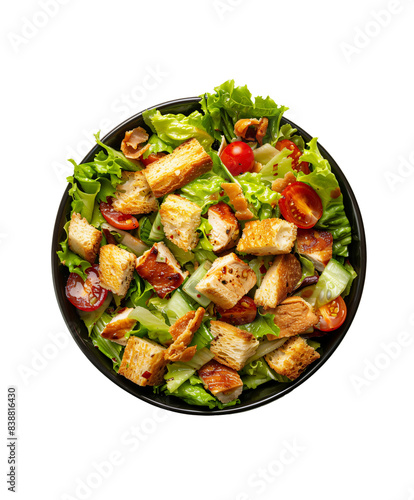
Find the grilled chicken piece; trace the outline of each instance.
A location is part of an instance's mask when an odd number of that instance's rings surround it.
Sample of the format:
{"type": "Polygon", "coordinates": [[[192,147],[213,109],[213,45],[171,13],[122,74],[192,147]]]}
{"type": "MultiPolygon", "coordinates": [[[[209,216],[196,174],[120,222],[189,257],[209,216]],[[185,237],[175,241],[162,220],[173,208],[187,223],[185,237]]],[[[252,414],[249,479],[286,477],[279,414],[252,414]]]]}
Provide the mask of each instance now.
{"type": "Polygon", "coordinates": [[[231,248],[236,245],[236,241],[240,233],[240,227],[238,221],[230,207],[225,202],[219,202],[219,203],[210,207],[208,211],[208,221],[212,227],[209,237],[210,242],[213,246],[213,252],[219,252],[231,248]]]}
{"type": "Polygon", "coordinates": [[[129,318],[128,317],[130,313],[134,309],[130,308],[124,308],[107,324],[101,334],[102,337],[122,345],[126,345],[127,341],[125,334],[131,330],[136,324],[136,320],[129,318]]]}
{"type": "Polygon", "coordinates": [[[248,203],[245,197],[241,188],[238,184],[234,183],[223,183],[221,186],[222,188],[228,196],[235,210],[235,215],[238,220],[248,220],[253,219],[254,215],[248,207],[248,203]]]}
{"type": "Polygon", "coordinates": [[[195,311],[189,311],[176,321],[169,329],[169,331],[174,341],[169,347],[165,353],[165,359],[171,361],[189,361],[194,355],[198,347],[196,346],[187,347],[191,341],[195,333],[199,328],[205,312],[204,308],[200,307],[195,311]]]}
{"type": "Polygon", "coordinates": [[[207,389],[218,399],[223,403],[227,403],[234,400],[242,393],[243,387],[243,383],[237,371],[233,369],[221,364],[213,359],[198,370],[198,375],[202,380],[206,389],[207,389]]]}
{"type": "Polygon", "coordinates": [[[176,289],[181,285],[188,274],[188,272],[183,273],[176,259],[163,242],[153,244],[152,248],[145,252],[142,256],[138,258],[136,265],[136,271],[140,276],[151,284],[159,297],[164,298],[167,294],[176,289]]]}
{"type": "Polygon", "coordinates": [[[313,229],[302,229],[298,228],[297,233],[296,249],[298,253],[307,257],[314,263],[315,267],[318,271],[323,271],[325,267],[328,263],[332,256],[333,238],[331,233],[327,231],[321,231],[313,229]]]}

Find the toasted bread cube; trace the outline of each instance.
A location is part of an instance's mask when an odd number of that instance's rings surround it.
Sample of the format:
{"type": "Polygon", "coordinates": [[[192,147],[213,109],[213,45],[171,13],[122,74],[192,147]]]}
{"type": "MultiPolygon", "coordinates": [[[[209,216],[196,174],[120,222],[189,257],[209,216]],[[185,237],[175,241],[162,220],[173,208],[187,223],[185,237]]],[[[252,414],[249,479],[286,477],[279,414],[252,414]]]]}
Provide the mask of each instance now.
{"type": "Polygon", "coordinates": [[[198,242],[197,229],[200,225],[201,219],[201,208],[196,204],[178,195],[170,194],[165,199],[160,208],[161,221],[166,237],[172,242],[184,251],[191,251],[197,246],[198,242]]]}
{"type": "Polygon", "coordinates": [[[130,172],[128,171],[123,171],[121,178],[123,182],[117,186],[115,196],[112,203],[114,209],[124,214],[143,214],[152,212],[158,210],[158,203],[150,188],[143,171],[130,172]]]}
{"type": "Polygon", "coordinates": [[[205,388],[209,390],[217,399],[223,403],[227,403],[237,398],[243,392],[243,383],[237,371],[220,363],[213,359],[204,365],[198,370],[198,374],[204,384],[205,388]]]}
{"type": "Polygon", "coordinates": [[[133,310],[132,308],[124,308],[107,324],[101,334],[102,337],[117,343],[121,345],[126,345],[127,341],[125,334],[129,332],[136,324],[136,320],[128,317],[133,310]]]}
{"type": "Polygon", "coordinates": [[[319,231],[313,228],[311,229],[301,229],[299,228],[297,233],[296,250],[299,254],[303,255],[313,262],[315,268],[319,271],[323,271],[326,266],[332,257],[333,237],[331,233],[327,231],[319,231]]]}
{"type": "Polygon", "coordinates": [[[210,350],[214,355],[215,360],[237,371],[241,370],[245,364],[248,358],[254,354],[260,342],[251,333],[224,322],[220,321],[210,321],[210,330],[215,338],[211,341],[210,350]]]}
{"type": "Polygon", "coordinates": [[[274,308],[287,297],[287,295],[293,291],[302,274],[300,262],[292,254],[277,256],[264,276],[260,287],[256,290],[254,300],[257,306],[261,306],[266,309],[270,309],[274,308]]]}
{"type": "Polygon", "coordinates": [[[196,331],[199,329],[205,312],[204,308],[200,307],[195,311],[189,311],[180,318],[169,328],[169,332],[174,340],[165,353],[165,359],[172,361],[187,361],[191,360],[197,349],[197,345],[188,347],[196,331]]]}
{"type": "Polygon", "coordinates": [[[257,279],[254,271],[233,252],[223,257],[217,258],[205,276],[197,285],[196,289],[216,304],[224,309],[231,309],[256,283],[257,279]]]}
{"type": "Polygon", "coordinates": [[[102,287],[111,291],[120,296],[124,296],[126,293],[133,277],[134,269],[136,260],[136,256],[133,254],[112,244],[101,246],[99,257],[99,275],[102,287]]]}
{"type": "Polygon", "coordinates": [[[205,151],[199,142],[193,138],[184,142],[171,153],[148,165],[144,171],[147,180],[156,198],[163,196],[179,189],[201,175],[211,170],[213,163],[210,157],[205,151]]]}
{"type": "Polygon", "coordinates": [[[276,218],[252,221],[246,223],[236,249],[240,252],[247,253],[259,256],[262,255],[269,255],[288,254],[292,250],[297,234],[297,227],[293,224],[284,220],[276,218]]]}
{"type": "Polygon", "coordinates": [[[208,222],[211,224],[212,228],[208,237],[210,242],[213,246],[213,252],[219,252],[233,247],[236,245],[236,241],[240,233],[240,226],[238,221],[230,207],[225,202],[219,202],[219,203],[210,207],[208,211],[208,222]]]}
{"type": "Polygon", "coordinates": [[[155,244],[139,258],[136,263],[136,270],[139,275],[150,283],[159,297],[164,298],[169,293],[179,287],[187,276],[188,272],[183,272],[174,256],[164,243],[160,242],[155,244]]]}
{"type": "Polygon", "coordinates": [[[267,334],[267,339],[271,340],[298,335],[303,333],[318,322],[318,316],[313,311],[312,307],[300,297],[293,296],[286,299],[273,310],[267,310],[265,311],[274,314],[274,322],[280,329],[279,335],[267,334]]]}
{"type": "Polygon", "coordinates": [[[155,342],[147,339],[131,336],[128,340],[119,370],[119,373],[133,382],[141,386],[152,386],[161,384],[164,380],[163,378],[166,366],[166,362],[164,355],[166,349],[155,342]]]}
{"type": "Polygon", "coordinates": [[[89,224],[87,220],[78,213],[73,213],[69,224],[68,235],[68,242],[70,250],[89,262],[93,264],[97,256],[102,238],[102,233],[91,225],[89,224]]]}
{"type": "Polygon", "coordinates": [[[265,356],[265,359],[271,368],[277,373],[287,377],[291,380],[295,380],[311,363],[320,357],[319,353],[309,345],[302,337],[296,336],[290,338],[280,347],[265,356]]]}

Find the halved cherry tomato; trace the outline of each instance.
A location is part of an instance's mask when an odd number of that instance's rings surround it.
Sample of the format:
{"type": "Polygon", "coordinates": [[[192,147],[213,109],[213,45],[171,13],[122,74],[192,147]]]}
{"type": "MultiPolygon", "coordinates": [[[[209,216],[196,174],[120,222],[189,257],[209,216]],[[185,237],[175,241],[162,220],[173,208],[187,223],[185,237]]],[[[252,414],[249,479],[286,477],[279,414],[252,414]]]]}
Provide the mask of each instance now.
{"type": "Polygon", "coordinates": [[[231,143],[226,146],[220,156],[221,160],[228,169],[232,175],[236,176],[249,171],[254,167],[255,161],[252,148],[247,144],[241,141],[237,141],[231,143]]]}
{"type": "Polygon", "coordinates": [[[137,219],[131,215],[127,214],[123,214],[117,211],[112,207],[111,203],[100,202],[100,210],[102,214],[106,221],[114,227],[118,229],[126,230],[130,230],[140,227],[137,219]]]}
{"type": "Polygon", "coordinates": [[[340,296],[320,308],[317,312],[319,316],[319,320],[316,326],[317,329],[323,332],[329,332],[337,329],[344,323],[347,313],[347,308],[345,303],[341,296],[340,296]]]}
{"type": "Polygon", "coordinates": [[[321,199],[313,188],[302,182],[296,181],[286,187],[282,192],[282,196],[279,200],[279,207],[284,218],[289,222],[294,223],[297,227],[307,229],[313,227],[322,216],[323,210],[321,199]]]}
{"type": "Polygon", "coordinates": [[[218,306],[216,306],[216,312],[221,316],[220,320],[227,323],[234,325],[241,325],[253,322],[255,320],[257,312],[257,308],[252,298],[245,296],[239,300],[235,306],[230,309],[225,310],[218,306]]]}
{"type": "Polygon", "coordinates": [[[78,309],[84,311],[93,311],[99,308],[106,299],[108,291],[100,286],[99,273],[99,266],[96,264],[86,270],[87,279],[84,281],[77,273],[72,273],[69,275],[65,289],[66,296],[71,303],[78,309]]]}
{"type": "Polygon", "coordinates": [[[290,150],[293,152],[289,156],[292,160],[292,167],[294,170],[303,172],[306,174],[310,174],[309,163],[307,162],[299,162],[300,156],[301,158],[302,153],[296,144],[292,141],[286,139],[281,141],[277,142],[275,146],[278,151],[282,151],[285,148],[290,150]]]}
{"type": "Polygon", "coordinates": [[[146,166],[156,161],[166,155],[166,153],[160,152],[158,153],[152,153],[146,158],[145,159],[141,157],[140,159],[142,163],[146,166]]]}

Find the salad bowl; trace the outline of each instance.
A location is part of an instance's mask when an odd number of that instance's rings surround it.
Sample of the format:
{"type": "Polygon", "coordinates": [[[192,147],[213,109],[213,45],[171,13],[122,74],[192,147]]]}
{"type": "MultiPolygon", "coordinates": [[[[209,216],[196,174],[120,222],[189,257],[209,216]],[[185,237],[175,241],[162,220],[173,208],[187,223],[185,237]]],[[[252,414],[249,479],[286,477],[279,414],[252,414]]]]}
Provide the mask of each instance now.
{"type": "MultiPolygon", "coordinates": [[[[142,387],[119,375],[113,371],[111,360],[94,347],[86,328],[72,304],[65,298],[65,287],[69,273],[66,267],[60,265],[57,252],[64,237],[64,228],[70,213],[71,199],[69,195],[69,187],[65,190],[57,213],[51,250],[53,283],[58,304],[65,322],[76,343],[84,354],[99,371],[120,387],[134,396],[148,403],[167,410],[194,415],[221,415],[250,410],[278,399],[295,389],[315,373],[330,358],[341,342],[351,325],[357,311],[363,290],[366,267],[366,246],[363,222],[356,198],[345,176],[335,161],[319,143],[319,149],[323,157],[328,160],[337,179],[343,196],[345,210],[352,228],[353,239],[349,247],[349,259],[358,276],[354,283],[346,300],[348,312],[346,319],[340,328],[318,339],[321,345],[322,352],[321,357],[306,370],[299,378],[289,383],[265,384],[253,390],[247,390],[240,396],[240,404],[224,408],[207,409],[190,405],[179,399],[161,393],[154,393],[151,387],[142,387]]],[[[127,131],[145,125],[141,111],[117,126],[102,139],[103,143],[114,148],[118,148],[127,131]]],[[[200,97],[189,97],[163,103],[155,107],[163,113],[180,113],[187,115],[200,109],[200,97]]],[[[282,116],[281,124],[291,124],[307,143],[312,137],[298,126],[282,116]]],[[[83,158],[82,163],[91,162],[102,147],[97,145],[83,158]]]]}

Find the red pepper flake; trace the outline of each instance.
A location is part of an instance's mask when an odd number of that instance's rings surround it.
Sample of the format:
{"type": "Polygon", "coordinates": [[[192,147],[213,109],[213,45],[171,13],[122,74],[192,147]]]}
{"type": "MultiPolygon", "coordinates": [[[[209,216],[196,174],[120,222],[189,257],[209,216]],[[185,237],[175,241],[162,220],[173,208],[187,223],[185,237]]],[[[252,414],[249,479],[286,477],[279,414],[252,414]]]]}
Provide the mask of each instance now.
{"type": "Polygon", "coordinates": [[[262,265],[259,270],[260,270],[261,274],[266,274],[266,267],[263,265],[262,265]]]}
{"type": "Polygon", "coordinates": [[[157,226],[157,230],[160,230],[162,228],[159,226],[157,226]]]}
{"type": "Polygon", "coordinates": [[[151,373],[147,371],[145,371],[142,375],[142,377],[148,380],[151,376],[151,373]]]}
{"type": "Polygon", "coordinates": [[[222,191],[218,194],[220,194],[220,196],[224,196],[224,191],[222,191]]]}
{"type": "Polygon", "coordinates": [[[199,294],[197,294],[197,297],[200,298],[202,296],[199,294]]]}

